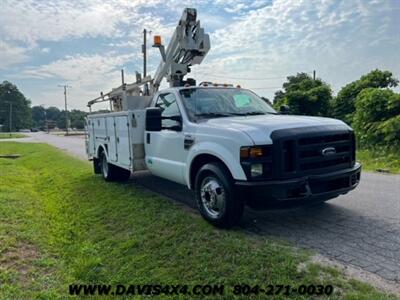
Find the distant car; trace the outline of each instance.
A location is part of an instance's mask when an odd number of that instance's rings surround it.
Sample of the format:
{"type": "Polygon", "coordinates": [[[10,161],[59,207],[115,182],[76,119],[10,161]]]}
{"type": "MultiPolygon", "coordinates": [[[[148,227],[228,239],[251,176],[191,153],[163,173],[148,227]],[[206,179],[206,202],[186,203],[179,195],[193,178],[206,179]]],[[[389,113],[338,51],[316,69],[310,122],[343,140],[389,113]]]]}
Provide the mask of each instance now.
{"type": "Polygon", "coordinates": [[[31,132],[37,132],[40,130],[37,128],[33,128],[32,127],[31,132]]]}
{"type": "Polygon", "coordinates": [[[26,133],[31,132],[31,130],[29,129],[20,129],[19,132],[26,133]]]}

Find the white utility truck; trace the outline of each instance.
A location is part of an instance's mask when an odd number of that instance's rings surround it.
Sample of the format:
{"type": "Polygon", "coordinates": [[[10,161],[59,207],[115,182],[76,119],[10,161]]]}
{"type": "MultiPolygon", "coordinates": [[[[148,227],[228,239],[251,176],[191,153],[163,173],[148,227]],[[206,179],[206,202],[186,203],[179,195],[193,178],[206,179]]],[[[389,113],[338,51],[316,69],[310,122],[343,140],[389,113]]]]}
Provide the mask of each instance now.
{"type": "Polygon", "coordinates": [[[94,172],[100,174],[108,181],[128,179],[133,171],[148,170],[155,175],[182,184],[195,191],[195,198],[200,212],[204,218],[216,226],[229,227],[239,223],[245,205],[255,208],[284,207],[296,204],[307,204],[332,199],[355,188],[359,184],[361,167],[355,156],[355,137],[352,129],[341,121],[327,118],[287,115],[277,112],[257,95],[246,89],[225,84],[221,85],[205,82],[197,85],[193,79],[183,80],[192,65],[200,64],[210,48],[209,37],[200,26],[195,9],[185,9],[167,48],[162,45],[159,35],[154,37],[154,46],[160,49],[162,60],[154,77],[137,75],[136,82],[129,84],[124,83],[123,72],[121,86],[89,102],[89,107],[98,102],[109,101],[110,112],[89,114],[86,125],[87,133],[86,147],[89,159],[93,160],[94,172]],[[164,76],[171,88],[157,90],[164,76]]]}

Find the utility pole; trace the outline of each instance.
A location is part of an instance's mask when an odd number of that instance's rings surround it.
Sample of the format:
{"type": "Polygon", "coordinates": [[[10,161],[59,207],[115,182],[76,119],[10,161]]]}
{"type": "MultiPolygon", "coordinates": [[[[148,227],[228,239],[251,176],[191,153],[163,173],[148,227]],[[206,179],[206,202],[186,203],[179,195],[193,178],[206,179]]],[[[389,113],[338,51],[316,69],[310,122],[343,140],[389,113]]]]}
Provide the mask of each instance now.
{"type": "Polygon", "coordinates": [[[314,82],[316,78],[316,72],[317,71],[313,70],[313,78],[314,82]]]}
{"type": "Polygon", "coordinates": [[[145,28],[143,31],[143,43],[142,47],[143,59],[143,78],[147,77],[146,76],[147,70],[147,61],[146,53],[147,55],[146,43],[147,31],[145,28]]]}
{"type": "Polygon", "coordinates": [[[9,131],[10,129],[9,135],[10,133],[10,139],[12,136],[12,102],[9,102],[9,109],[10,107],[9,114],[9,131]]]}
{"type": "Polygon", "coordinates": [[[43,104],[39,105],[43,108],[44,116],[45,120],[46,132],[49,133],[49,128],[47,120],[47,113],[45,107],[45,105],[43,104]]]}
{"type": "Polygon", "coordinates": [[[59,85],[59,87],[63,87],[64,88],[64,92],[65,108],[66,125],[66,135],[68,136],[69,133],[68,129],[69,123],[68,115],[67,104],[67,88],[71,88],[72,87],[65,84],[63,85],[59,85]]]}
{"type": "MultiPolygon", "coordinates": [[[[9,104],[9,133],[11,139],[12,136],[12,107],[13,103],[10,101],[8,101],[4,102],[9,104]]],[[[8,94],[9,96],[11,92],[9,90],[5,92],[8,94]]]]}
{"type": "MultiPolygon", "coordinates": [[[[12,107],[13,103],[9,101],[4,102],[9,104],[9,135],[11,139],[12,136],[12,107]]],[[[5,110],[4,110],[5,112],[7,111],[5,110]]]]}

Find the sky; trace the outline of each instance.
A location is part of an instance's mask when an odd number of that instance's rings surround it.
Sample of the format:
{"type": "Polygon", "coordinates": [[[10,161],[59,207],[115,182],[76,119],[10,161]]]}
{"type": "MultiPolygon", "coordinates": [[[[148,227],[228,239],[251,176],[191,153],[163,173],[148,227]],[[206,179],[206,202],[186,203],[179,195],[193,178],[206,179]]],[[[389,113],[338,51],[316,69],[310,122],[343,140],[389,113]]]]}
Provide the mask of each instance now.
{"type": "MultiPolygon", "coordinates": [[[[195,7],[201,24],[210,35],[211,49],[201,65],[194,66],[190,75],[199,82],[204,81],[238,84],[270,99],[289,75],[316,70],[316,75],[329,84],[335,93],[347,83],[376,68],[392,71],[396,77],[400,79],[400,0],[253,0],[203,0],[195,1],[173,0],[62,0],[56,1],[40,0],[0,0],[0,81],[7,80],[13,82],[32,101],[32,105],[56,106],[60,108],[64,106],[63,90],[59,85],[68,84],[68,109],[85,109],[88,101],[120,84],[120,70],[125,69],[125,82],[133,82],[135,71],[143,72],[141,50],[143,28],[163,37],[163,42],[167,44],[185,7],[195,7]]],[[[153,74],[160,60],[159,50],[148,46],[148,73],[153,74]]]]}

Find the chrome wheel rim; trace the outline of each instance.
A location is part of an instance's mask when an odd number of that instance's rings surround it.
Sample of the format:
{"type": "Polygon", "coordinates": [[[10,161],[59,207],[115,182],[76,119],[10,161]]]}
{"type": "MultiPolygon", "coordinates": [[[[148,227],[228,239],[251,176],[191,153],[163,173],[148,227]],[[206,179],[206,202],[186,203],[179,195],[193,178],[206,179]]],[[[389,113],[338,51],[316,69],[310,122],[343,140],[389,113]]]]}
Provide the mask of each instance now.
{"type": "Polygon", "coordinates": [[[206,177],[202,182],[200,192],[201,199],[205,210],[210,217],[216,219],[220,217],[224,213],[226,205],[226,193],[224,188],[217,178],[213,177],[206,177]]]}
{"type": "Polygon", "coordinates": [[[106,177],[107,177],[108,171],[108,165],[107,160],[105,155],[103,153],[102,160],[102,166],[103,176],[106,177]]]}

